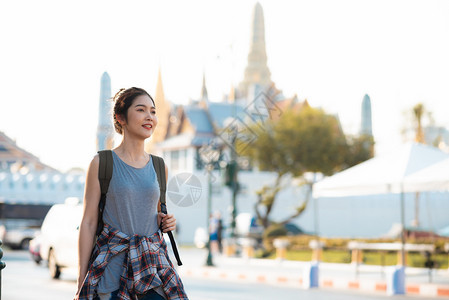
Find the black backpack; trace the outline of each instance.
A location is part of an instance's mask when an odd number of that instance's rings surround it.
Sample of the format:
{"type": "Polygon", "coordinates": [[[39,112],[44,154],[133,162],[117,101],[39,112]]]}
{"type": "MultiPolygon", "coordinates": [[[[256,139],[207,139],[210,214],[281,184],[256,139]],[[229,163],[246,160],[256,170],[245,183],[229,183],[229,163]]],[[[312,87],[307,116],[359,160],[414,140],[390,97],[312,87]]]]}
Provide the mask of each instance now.
{"type": "MultiPolygon", "coordinates": [[[[103,215],[109,183],[112,177],[113,167],[113,159],[111,150],[98,151],[100,160],[99,165],[98,179],[99,179],[101,190],[101,196],[99,204],[99,212],[97,230],[96,234],[97,238],[100,235],[104,225],[103,220],[103,215]]],[[[160,194],[161,212],[167,215],[166,200],[166,187],[165,164],[162,158],[157,156],[151,155],[154,168],[156,172],[160,188],[160,194]]],[[[178,266],[182,265],[172,232],[168,232],[174,254],[176,258],[178,266]]]]}

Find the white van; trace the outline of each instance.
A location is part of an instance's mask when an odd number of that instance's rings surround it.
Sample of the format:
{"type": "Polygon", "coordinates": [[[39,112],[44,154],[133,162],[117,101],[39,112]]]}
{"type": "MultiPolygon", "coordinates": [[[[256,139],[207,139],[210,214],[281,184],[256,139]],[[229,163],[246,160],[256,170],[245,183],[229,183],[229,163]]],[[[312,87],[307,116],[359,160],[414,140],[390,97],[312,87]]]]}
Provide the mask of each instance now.
{"type": "Polygon", "coordinates": [[[40,254],[43,260],[48,262],[51,277],[55,279],[59,278],[62,268],[71,267],[78,267],[78,242],[79,228],[82,217],[82,206],[81,201],[77,198],[67,198],[64,204],[57,204],[53,205],[47,214],[41,227],[40,254]]]}

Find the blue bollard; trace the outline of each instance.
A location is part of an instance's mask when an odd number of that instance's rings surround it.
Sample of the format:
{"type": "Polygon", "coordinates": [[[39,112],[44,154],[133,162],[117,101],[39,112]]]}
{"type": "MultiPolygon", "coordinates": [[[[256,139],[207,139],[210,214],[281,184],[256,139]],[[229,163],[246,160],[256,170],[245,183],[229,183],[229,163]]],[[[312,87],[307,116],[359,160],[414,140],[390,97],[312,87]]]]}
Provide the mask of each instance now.
{"type": "Polygon", "coordinates": [[[3,258],[3,250],[1,249],[2,243],[1,239],[0,242],[0,300],[1,300],[1,270],[5,268],[6,267],[6,263],[2,261],[1,260],[2,256],[3,258]]]}
{"type": "Polygon", "coordinates": [[[317,261],[313,261],[315,262],[312,262],[304,269],[303,274],[303,287],[307,289],[311,288],[315,288],[319,287],[319,264],[317,261]]]}
{"type": "Polygon", "coordinates": [[[397,266],[391,268],[387,278],[387,294],[390,295],[401,295],[405,294],[405,267],[403,266],[397,266]]]}

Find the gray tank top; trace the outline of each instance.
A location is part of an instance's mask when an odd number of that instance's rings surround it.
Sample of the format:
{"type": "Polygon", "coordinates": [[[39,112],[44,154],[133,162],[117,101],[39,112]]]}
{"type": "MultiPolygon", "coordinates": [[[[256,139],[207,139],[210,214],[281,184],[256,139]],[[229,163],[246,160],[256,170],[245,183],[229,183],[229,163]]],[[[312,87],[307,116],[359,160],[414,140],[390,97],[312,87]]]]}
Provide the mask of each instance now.
{"type": "MultiPolygon", "coordinates": [[[[135,168],[123,162],[113,150],[113,172],[106,198],[106,203],[103,215],[104,222],[124,233],[131,235],[135,234],[145,236],[149,236],[158,231],[157,218],[157,206],[160,195],[160,191],[156,173],[154,169],[152,159],[142,168],[135,168]]],[[[99,283],[98,290],[99,293],[109,293],[119,289],[119,282],[122,271],[125,253],[121,253],[111,258],[99,283]]],[[[162,289],[158,288],[156,291],[161,294],[162,289]]]]}

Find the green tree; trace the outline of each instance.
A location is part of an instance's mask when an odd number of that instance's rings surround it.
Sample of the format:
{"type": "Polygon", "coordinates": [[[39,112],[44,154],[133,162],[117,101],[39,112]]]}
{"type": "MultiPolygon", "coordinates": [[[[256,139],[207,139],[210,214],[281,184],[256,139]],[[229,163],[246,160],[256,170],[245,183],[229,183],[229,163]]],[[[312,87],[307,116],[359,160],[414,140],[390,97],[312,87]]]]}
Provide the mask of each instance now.
{"type": "Polygon", "coordinates": [[[372,153],[364,150],[363,143],[367,141],[354,139],[348,144],[338,121],[334,116],[327,114],[322,110],[304,106],[299,112],[285,112],[279,120],[266,122],[262,124],[254,124],[251,128],[252,132],[256,134],[257,139],[250,144],[240,143],[241,147],[237,149],[241,155],[247,156],[260,170],[276,172],[275,184],[265,185],[257,192],[257,202],[255,206],[255,211],[260,223],[266,228],[270,225],[270,214],[276,201],[278,193],[283,189],[283,179],[288,176],[301,177],[303,184],[308,186],[308,193],[305,198],[292,214],[280,223],[285,224],[302,213],[305,209],[310,198],[313,181],[307,180],[303,175],[307,172],[330,175],[337,171],[372,157],[372,153]]]}
{"type": "Polygon", "coordinates": [[[345,161],[343,168],[350,167],[358,164],[374,156],[374,140],[372,136],[368,135],[361,135],[359,136],[346,136],[346,141],[348,146],[347,149],[345,161]]]}

